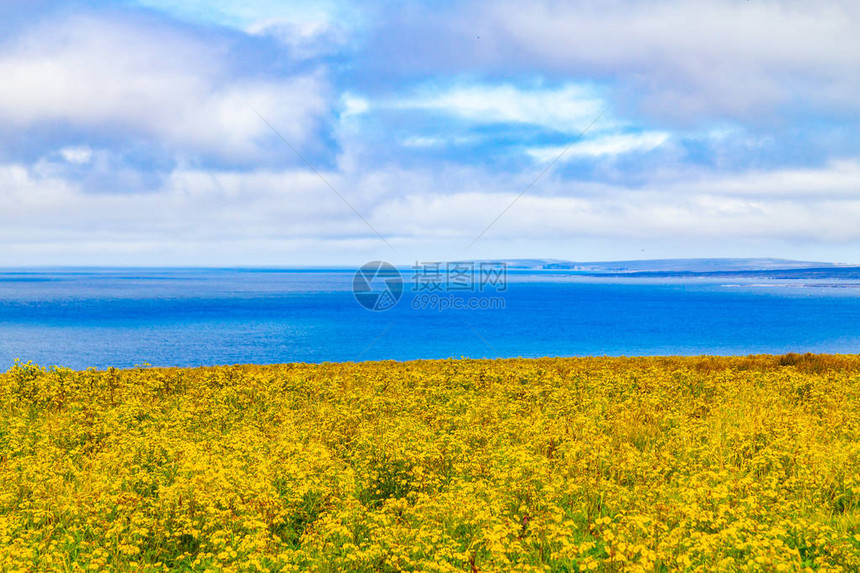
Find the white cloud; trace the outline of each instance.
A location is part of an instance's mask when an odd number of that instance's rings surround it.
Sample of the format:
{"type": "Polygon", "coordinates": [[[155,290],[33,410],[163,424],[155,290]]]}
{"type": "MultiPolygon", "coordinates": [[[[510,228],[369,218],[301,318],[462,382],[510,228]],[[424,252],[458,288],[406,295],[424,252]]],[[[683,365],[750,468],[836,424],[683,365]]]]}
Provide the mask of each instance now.
{"type": "Polygon", "coordinates": [[[416,97],[397,99],[387,105],[395,108],[424,110],[448,115],[479,123],[513,123],[530,124],[565,132],[579,132],[598,117],[605,105],[590,88],[574,85],[567,85],[556,88],[521,88],[511,85],[484,85],[476,84],[457,86],[445,89],[427,90],[416,97]]]}
{"type": "MultiPolygon", "coordinates": [[[[855,224],[860,212],[860,197],[856,192],[858,163],[792,172],[774,172],[772,180],[764,173],[718,177],[713,173],[707,179],[716,179],[715,183],[683,177],[669,183],[658,181],[640,188],[584,182],[541,181],[542,195],[532,192],[522,196],[492,227],[482,240],[489,256],[507,256],[499,245],[518,241],[539,245],[541,256],[557,251],[557,244],[575,243],[581,239],[675,243],[679,247],[690,242],[723,246],[735,245],[742,254],[742,245],[751,241],[794,242],[828,244],[832,250],[841,243],[860,243],[860,228],[855,224]],[[801,189],[814,178],[827,181],[825,186],[807,189],[804,194],[786,195],[783,188],[801,189]],[[733,187],[744,187],[745,193],[739,195],[733,187]]],[[[458,233],[466,244],[511,203],[522,189],[509,185],[510,191],[491,193],[475,188],[449,195],[419,194],[388,202],[376,214],[384,220],[410,220],[416,237],[458,233]]],[[[487,188],[500,189],[499,182],[488,179],[487,188]]]]}
{"type": "Polygon", "coordinates": [[[67,147],[60,150],[60,155],[68,162],[75,165],[83,165],[89,163],[92,158],[93,153],[92,149],[86,146],[81,146],[77,147],[67,147]]]}
{"type": "Polygon", "coordinates": [[[403,62],[416,58],[419,49],[427,49],[420,39],[443,37],[443,41],[455,46],[444,53],[446,60],[426,58],[441,69],[450,70],[453,53],[461,52],[454,66],[464,70],[539,70],[547,76],[584,77],[608,81],[617,87],[616,101],[653,112],[665,119],[702,120],[702,116],[757,119],[783,113],[785,106],[828,114],[856,114],[860,103],[860,4],[852,0],[803,1],[677,0],[591,2],[587,0],[540,0],[527,4],[511,0],[490,3],[472,2],[466,10],[459,8],[439,19],[428,15],[414,17],[411,25],[441,28],[414,32],[409,38],[419,38],[401,48],[403,62]],[[480,44],[464,32],[478,23],[483,31],[480,44]]]}
{"type": "MultiPolygon", "coordinates": [[[[608,135],[575,143],[568,148],[564,155],[563,159],[568,159],[574,157],[590,157],[615,156],[635,152],[647,152],[656,149],[668,140],[670,134],[663,132],[645,132],[636,134],[628,134],[608,135]]],[[[556,146],[530,149],[526,152],[538,162],[547,163],[557,158],[565,150],[565,146],[556,146]]]]}
{"type": "Polygon", "coordinates": [[[822,202],[833,200],[860,199],[860,161],[843,159],[831,161],[826,167],[817,169],[805,168],[785,168],[766,170],[761,169],[730,176],[716,176],[712,173],[703,173],[694,179],[686,181],[682,184],[672,183],[665,185],[666,191],[680,195],[692,192],[728,196],[744,196],[752,198],[767,198],[799,199],[809,203],[822,202]]]}
{"type": "Polygon", "coordinates": [[[293,0],[186,0],[179,2],[168,0],[127,0],[128,3],[155,9],[182,18],[198,22],[202,21],[235,28],[246,29],[259,26],[275,20],[302,23],[324,22],[330,21],[345,10],[344,4],[330,0],[316,0],[312,2],[293,0]]]}
{"type": "Polygon", "coordinates": [[[423,137],[418,136],[414,137],[410,137],[403,140],[402,144],[407,147],[415,147],[419,148],[434,147],[440,146],[445,144],[446,140],[442,138],[432,137],[423,137]]]}
{"type": "Polygon", "coordinates": [[[345,118],[351,116],[366,114],[370,108],[370,104],[366,99],[347,92],[342,95],[341,99],[342,107],[341,118],[345,118]]]}
{"type": "MultiPolygon", "coordinates": [[[[521,192],[529,177],[514,178],[473,168],[405,170],[391,169],[323,173],[327,180],[398,250],[394,253],[314,174],[304,170],[262,170],[243,172],[177,169],[161,188],[142,194],[93,194],[53,173],[41,173],[21,165],[0,165],[0,204],[15,205],[15,210],[0,211],[0,265],[26,260],[31,264],[69,262],[188,264],[269,264],[355,262],[373,255],[406,263],[420,252],[439,259],[462,257],[466,245],[521,192]]],[[[558,180],[550,176],[521,198],[487,233],[471,256],[512,256],[514,245],[529,245],[531,256],[571,256],[563,247],[597,241],[619,244],[698,244],[745,254],[744,246],[757,242],[782,243],[782,250],[768,253],[790,255],[789,244],[821,244],[820,254],[841,245],[860,245],[860,199],[856,192],[860,178],[860,161],[851,160],[814,169],[765,171],[721,176],[714,172],[660,177],[641,187],[558,180]]]]}
{"type": "Polygon", "coordinates": [[[259,20],[244,30],[251,35],[273,37],[289,48],[288,54],[296,59],[308,59],[333,53],[343,48],[347,41],[347,34],[343,28],[326,21],[296,22],[278,18],[259,20]]]}
{"type": "Polygon", "coordinates": [[[296,145],[308,138],[318,117],[326,110],[327,82],[321,74],[308,74],[288,78],[242,79],[225,67],[224,46],[212,45],[164,28],[151,28],[120,21],[80,17],[27,30],[27,34],[0,48],[0,77],[4,77],[4,87],[0,95],[0,120],[16,128],[51,122],[87,129],[126,133],[128,138],[149,137],[169,147],[190,151],[249,157],[259,152],[259,138],[269,135],[269,129],[254,112],[255,108],[296,145]]]}

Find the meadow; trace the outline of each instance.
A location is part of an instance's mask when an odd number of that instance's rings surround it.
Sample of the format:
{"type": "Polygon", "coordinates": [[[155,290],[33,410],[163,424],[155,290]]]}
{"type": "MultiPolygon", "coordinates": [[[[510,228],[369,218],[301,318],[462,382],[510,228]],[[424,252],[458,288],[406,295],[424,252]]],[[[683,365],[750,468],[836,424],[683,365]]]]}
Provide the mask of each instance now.
{"type": "Polygon", "coordinates": [[[135,571],[648,571],[859,571],[860,563],[860,356],[785,355],[726,358],[575,358],[303,364],[172,369],[148,368],[75,371],[20,363],[0,377],[0,568],[4,571],[130,570],[135,571]]]}

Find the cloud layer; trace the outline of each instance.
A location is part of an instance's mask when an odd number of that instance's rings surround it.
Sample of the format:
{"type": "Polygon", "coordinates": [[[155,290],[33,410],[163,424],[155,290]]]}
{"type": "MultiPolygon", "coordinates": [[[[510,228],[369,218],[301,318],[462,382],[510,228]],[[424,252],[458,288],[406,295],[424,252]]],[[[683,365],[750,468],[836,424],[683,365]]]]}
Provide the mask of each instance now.
{"type": "Polygon", "coordinates": [[[223,265],[355,264],[377,257],[399,262],[475,257],[543,257],[593,259],[688,256],[774,256],[855,262],[860,239],[860,109],[860,9],[850,2],[614,1],[600,4],[541,0],[526,7],[514,2],[321,4],[315,10],[268,2],[169,3],[140,1],[70,10],[63,2],[42,2],[26,15],[11,3],[0,9],[12,27],[0,47],[0,264],[188,264],[223,265]],[[467,253],[465,248],[513,201],[513,205],[467,253]]]}
{"type": "Polygon", "coordinates": [[[229,66],[230,42],[226,39],[211,41],[172,27],[149,22],[140,23],[128,17],[108,19],[90,16],[34,25],[5,46],[0,55],[0,75],[5,79],[0,105],[0,119],[6,124],[4,137],[39,126],[54,125],[77,130],[94,139],[127,137],[145,140],[147,145],[165,147],[177,154],[216,155],[224,159],[247,158],[260,153],[262,140],[268,139],[269,131],[256,115],[254,109],[282,127],[284,135],[303,145],[313,133],[315,124],[327,110],[325,73],[321,71],[284,76],[264,77],[229,66]]]}

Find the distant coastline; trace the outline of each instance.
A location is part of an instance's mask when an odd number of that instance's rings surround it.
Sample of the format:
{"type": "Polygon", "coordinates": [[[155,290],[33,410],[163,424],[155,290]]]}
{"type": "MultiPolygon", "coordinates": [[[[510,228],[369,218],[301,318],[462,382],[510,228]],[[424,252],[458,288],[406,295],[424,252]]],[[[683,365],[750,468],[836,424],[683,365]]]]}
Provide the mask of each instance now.
{"type": "Polygon", "coordinates": [[[634,273],[687,273],[667,276],[711,275],[715,273],[738,272],[808,271],[822,272],[831,270],[860,269],[860,264],[852,264],[816,261],[803,261],[773,258],[681,258],[677,259],[654,259],[607,261],[572,261],[556,259],[494,259],[482,260],[477,262],[504,264],[509,270],[566,270],[587,273],[629,274],[634,273]]]}
{"type": "Polygon", "coordinates": [[[759,279],[778,280],[813,280],[826,282],[803,286],[836,287],[860,287],[860,283],[856,284],[846,283],[841,281],[860,281],[860,265],[837,263],[788,260],[782,259],[665,259],[626,261],[584,262],[564,261],[552,259],[521,259],[480,261],[503,264],[512,272],[542,273],[563,272],[586,277],[609,278],[715,278],[759,279]],[[835,283],[825,281],[840,281],[835,283]]]}

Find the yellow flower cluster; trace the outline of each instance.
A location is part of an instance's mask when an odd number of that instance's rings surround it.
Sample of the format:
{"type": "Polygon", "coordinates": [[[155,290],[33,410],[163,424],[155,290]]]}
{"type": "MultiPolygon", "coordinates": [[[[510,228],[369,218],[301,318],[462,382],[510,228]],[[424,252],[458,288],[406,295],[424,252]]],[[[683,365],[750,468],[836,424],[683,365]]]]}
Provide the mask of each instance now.
{"type": "Polygon", "coordinates": [[[860,571],[860,356],[789,355],[728,358],[618,358],[470,360],[84,371],[19,364],[0,377],[0,570],[267,571],[623,571],[860,571]]]}

